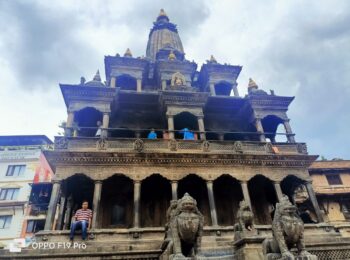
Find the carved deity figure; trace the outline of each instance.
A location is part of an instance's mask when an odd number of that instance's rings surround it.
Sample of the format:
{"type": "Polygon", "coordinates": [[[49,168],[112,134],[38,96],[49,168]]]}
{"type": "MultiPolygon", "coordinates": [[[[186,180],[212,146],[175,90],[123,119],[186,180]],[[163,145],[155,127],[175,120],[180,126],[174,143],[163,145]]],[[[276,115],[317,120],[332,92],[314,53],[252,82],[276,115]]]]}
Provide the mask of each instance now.
{"type": "Polygon", "coordinates": [[[296,259],[311,260],[318,260],[317,256],[313,255],[306,251],[305,247],[304,238],[304,224],[300,217],[297,214],[297,210],[296,206],[291,204],[291,203],[285,194],[282,198],[281,202],[276,204],[276,209],[272,225],[272,230],[273,238],[266,238],[263,243],[263,252],[266,260],[292,260],[296,259]],[[289,250],[296,246],[297,250],[297,257],[289,250]]]}
{"type": "Polygon", "coordinates": [[[188,257],[201,257],[200,252],[203,226],[204,222],[204,218],[197,208],[197,202],[187,192],[182,198],[177,201],[172,201],[172,202],[167,212],[167,216],[168,222],[166,226],[166,240],[170,241],[166,245],[165,251],[161,257],[161,259],[184,259],[188,257]]]}
{"type": "Polygon", "coordinates": [[[171,86],[184,86],[186,82],[184,75],[179,72],[177,72],[172,75],[171,84],[171,86]]]}

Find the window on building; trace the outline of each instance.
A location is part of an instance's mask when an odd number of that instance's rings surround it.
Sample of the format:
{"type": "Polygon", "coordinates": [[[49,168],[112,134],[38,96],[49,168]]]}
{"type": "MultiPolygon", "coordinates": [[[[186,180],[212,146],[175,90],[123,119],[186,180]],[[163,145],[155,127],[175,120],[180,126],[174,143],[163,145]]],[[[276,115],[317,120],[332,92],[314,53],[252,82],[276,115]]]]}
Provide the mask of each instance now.
{"type": "Polygon", "coordinates": [[[4,188],[0,190],[0,200],[16,200],[18,196],[19,190],[19,188],[4,188]]]}
{"type": "Polygon", "coordinates": [[[6,176],[22,176],[24,173],[26,166],[27,165],[9,165],[6,173],[6,176]]]}
{"type": "Polygon", "coordinates": [[[12,216],[10,215],[6,215],[4,216],[0,216],[0,229],[5,229],[9,228],[12,220],[12,216]]]}
{"type": "Polygon", "coordinates": [[[28,220],[27,225],[26,233],[35,233],[39,231],[44,229],[45,221],[46,220],[28,220]]]}
{"type": "Polygon", "coordinates": [[[341,185],[343,184],[339,175],[326,175],[327,180],[330,186],[331,185],[341,185]]]}

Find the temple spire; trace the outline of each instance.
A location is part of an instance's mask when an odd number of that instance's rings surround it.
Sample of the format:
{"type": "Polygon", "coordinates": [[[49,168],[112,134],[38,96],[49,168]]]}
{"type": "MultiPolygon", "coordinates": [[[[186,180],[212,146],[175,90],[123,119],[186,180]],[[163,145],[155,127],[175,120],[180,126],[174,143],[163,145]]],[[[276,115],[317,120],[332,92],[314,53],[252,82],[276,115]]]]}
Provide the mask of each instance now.
{"type": "Polygon", "coordinates": [[[169,22],[169,18],[165,11],[163,10],[165,9],[160,9],[159,16],[158,14],[157,21],[159,21],[163,19],[167,21],[168,22],[169,22]]]}
{"type": "Polygon", "coordinates": [[[100,74],[98,69],[93,79],[93,81],[96,81],[101,82],[101,79],[100,74]]]}
{"type": "Polygon", "coordinates": [[[132,54],[129,48],[128,47],[125,53],[124,52],[124,57],[132,57],[132,54]]]}

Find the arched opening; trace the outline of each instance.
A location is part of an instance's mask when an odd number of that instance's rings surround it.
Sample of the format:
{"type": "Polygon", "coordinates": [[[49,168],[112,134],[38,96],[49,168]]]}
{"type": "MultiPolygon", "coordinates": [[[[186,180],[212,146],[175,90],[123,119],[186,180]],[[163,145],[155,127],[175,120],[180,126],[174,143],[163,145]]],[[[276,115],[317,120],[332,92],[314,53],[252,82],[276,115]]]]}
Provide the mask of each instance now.
{"type": "Polygon", "coordinates": [[[149,177],[142,181],[141,186],[141,227],[163,227],[166,223],[166,212],[170,204],[171,196],[172,198],[171,189],[171,185],[169,181],[163,177],[157,174],[156,174],[149,177]]]}
{"type": "MultiPolygon", "coordinates": [[[[186,128],[190,130],[191,131],[198,131],[198,124],[197,117],[192,114],[188,112],[183,112],[174,116],[174,129],[176,130],[175,134],[175,138],[178,139],[182,139],[184,138],[184,134],[180,131],[186,128]]],[[[195,139],[199,139],[197,138],[196,137],[199,135],[195,134],[195,138],[195,139]]]]}
{"type": "Polygon", "coordinates": [[[248,183],[248,187],[252,206],[256,224],[271,224],[272,222],[275,207],[277,200],[275,189],[272,181],[265,177],[261,175],[255,175],[248,183]]]}
{"type": "MultiPolygon", "coordinates": [[[[277,129],[281,129],[279,127],[280,124],[283,124],[283,120],[280,118],[274,115],[269,115],[265,117],[264,117],[261,122],[262,122],[263,129],[265,133],[265,137],[269,139],[272,143],[276,142],[276,137],[277,129]]],[[[286,137],[282,138],[282,135],[277,135],[279,141],[284,140],[286,140],[286,137]]]]}
{"type": "Polygon", "coordinates": [[[122,175],[113,175],[113,176],[103,181],[102,188],[100,214],[100,226],[103,228],[128,228],[132,227],[133,223],[133,181],[127,177],[122,175]]]}
{"type": "Polygon", "coordinates": [[[215,90],[215,94],[218,95],[226,96],[230,96],[232,89],[232,85],[230,83],[223,81],[220,82],[214,85],[215,90]]]}
{"type": "Polygon", "coordinates": [[[96,134],[98,126],[97,123],[99,120],[101,124],[102,122],[102,112],[101,112],[94,108],[90,107],[86,107],[86,108],[80,110],[76,112],[75,113],[75,121],[77,125],[78,129],[78,136],[90,137],[94,137],[96,134]]]}
{"type": "Polygon", "coordinates": [[[317,216],[311,202],[310,202],[308,194],[305,186],[305,182],[299,178],[293,175],[289,175],[285,178],[284,178],[280,185],[281,185],[282,193],[287,195],[289,199],[293,204],[297,206],[298,210],[298,213],[304,222],[305,223],[317,223],[317,216]]]}
{"type": "Polygon", "coordinates": [[[66,230],[70,228],[71,221],[76,211],[82,207],[82,202],[87,199],[88,203],[88,209],[92,209],[93,204],[94,183],[91,179],[86,176],[82,174],[76,174],[64,180],[64,187],[63,188],[66,192],[67,203],[66,204],[63,216],[63,225],[66,230]]]}
{"type": "Polygon", "coordinates": [[[228,133],[225,133],[224,136],[224,140],[233,141],[244,140],[244,135],[240,133],[234,133],[238,130],[232,130],[228,133]]]}
{"type": "Polygon", "coordinates": [[[219,134],[214,132],[210,132],[210,130],[206,130],[206,140],[219,140],[219,134]]]}
{"type": "MultiPolygon", "coordinates": [[[[153,128],[149,128],[148,130],[141,131],[141,138],[148,138],[149,133],[151,132],[153,128]]],[[[163,131],[157,130],[153,131],[156,133],[157,139],[159,139],[163,138],[163,131]]]]}
{"type": "Polygon", "coordinates": [[[190,174],[184,178],[179,181],[178,186],[178,195],[181,199],[186,192],[195,199],[196,199],[198,208],[201,213],[203,214],[204,218],[205,225],[211,225],[210,209],[209,204],[207,188],[206,183],[203,179],[194,174],[190,174]]]}
{"type": "Polygon", "coordinates": [[[217,212],[218,224],[225,226],[231,226],[237,222],[236,216],[239,206],[239,202],[243,199],[243,195],[240,183],[232,177],[228,175],[221,176],[213,182],[213,186],[216,208],[217,212]]]}
{"type": "Polygon", "coordinates": [[[123,90],[132,90],[136,91],[137,89],[137,82],[135,78],[129,75],[125,74],[124,75],[118,76],[116,80],[116,86],[123,90]]]}
{"type": "Polygon", "coordinates": [[[120,128],[111,131],[111,135],[109,136],[116,138],[135,138],[135,132],[124,127],[118,127],[120,128]]]}

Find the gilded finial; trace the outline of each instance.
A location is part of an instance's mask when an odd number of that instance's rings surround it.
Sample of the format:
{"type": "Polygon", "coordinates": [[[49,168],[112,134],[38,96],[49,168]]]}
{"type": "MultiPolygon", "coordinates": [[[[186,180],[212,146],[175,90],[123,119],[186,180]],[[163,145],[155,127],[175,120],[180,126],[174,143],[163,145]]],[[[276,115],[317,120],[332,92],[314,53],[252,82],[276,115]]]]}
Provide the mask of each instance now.
{"type": "Polygon", "coordinates": [[[129,48],[127,48],[126,53],[125,51],[124,57],[132,57],[132,54],[129,48]]]}
{"type": "Polygon", "coordinates": [[[258,86],[255,81],[251,78],[249,78],[248,89],[258,89],[258,86]]]}
{"type": "Polygon", "coordinates": [[[217,63],[217,61],[213,55],[211,55],[210,58],[209,62],[212,63],[217,63]]]}
{"type": "Polygon", "coordinates": [[[158,16],[158,17],[162,16],[166,16],[167,18],[167,14],[165,12],[163,8],[161,10],[160,8],[160,12],[158,16]]]}
{"type": "Polygon", "coordinates": [[[97,81],[101,82],[101,79],[100,74],[98,69],[93,79],[93,81],[97,81]]]}
{"type": "Polygon", "coordinates": [[[176,60],[176,57],[173,51],[171,50],[168,57],[168,60],[176,60]]]}

